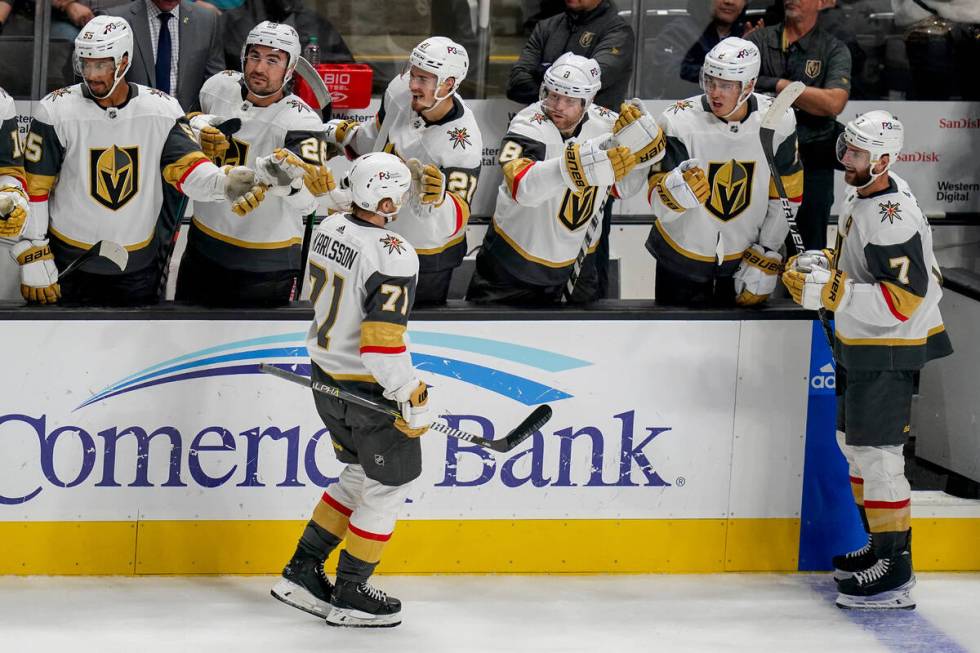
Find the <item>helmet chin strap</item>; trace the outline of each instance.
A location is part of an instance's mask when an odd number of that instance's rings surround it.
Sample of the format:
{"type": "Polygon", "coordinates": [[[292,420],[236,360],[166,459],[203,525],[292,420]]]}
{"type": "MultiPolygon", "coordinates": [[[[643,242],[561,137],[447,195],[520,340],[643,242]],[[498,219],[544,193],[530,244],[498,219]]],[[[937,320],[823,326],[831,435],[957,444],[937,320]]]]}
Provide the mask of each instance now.
{"type": "Polygon", "coordinates": [[[730,112],[721,117],[722,119],[727,120],[731,116],[737,112],[740,108],[748,99],[752,92],[753,88],[748,88],[747,91],[743,91],[740,97],[735,106],[730,112]]]}
{"type": "Polygon", "coordinates": [[[91,95],[98,100],[103,100],[111,97],[121,81],[125,78],[125,70],[122,75],[118,75],[118,67],[117,67],[114,76],[115,81],[106,94],[102,96],[97,95],[90,86],[87,79],[83,77],[85,85],[91,95]]]}
{"type": "Polygon", "coordinates": [[[428,113],[432,111],[438,107],[442,102],[451,97],[455,93],[455,89],[452,90],[444,96],[440,97],[438,93],[438,86],[437,86],[433,102],[430,106],[422,109],[419,113],[423,115],[428,113]]]}
{"type": "MultiPolygon", "coordinates": [[[[292,71],[289,71],[284,77],[283,84],[277,90],[267,94],[261,94],[254,91],[249,86],[248,89],[249,93],[259,99],[266,99],[274,96],[282,92],[292,77],[292,71]]],[[[246,82],[246,87],[247,86],[247,79],[246,82]]]]}
{"type": "Polygon", "coordinates": [[[869,166],[869,180],[865,183],[861,185],[855,187],[859,190],[863,189],[869,186],[875,182],[878,178],[887,173],[890,167],[890,162],[881,172],[877,173],[871,172],[873,166],[869,166]]]}

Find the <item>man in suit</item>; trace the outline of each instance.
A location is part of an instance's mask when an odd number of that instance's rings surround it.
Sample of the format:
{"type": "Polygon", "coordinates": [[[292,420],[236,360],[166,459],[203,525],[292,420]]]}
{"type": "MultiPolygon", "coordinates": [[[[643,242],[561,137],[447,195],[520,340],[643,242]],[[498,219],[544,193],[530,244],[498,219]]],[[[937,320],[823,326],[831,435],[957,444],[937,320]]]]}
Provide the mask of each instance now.
{"type": "Polygon", "coordinates": [[[218,16],[212,11],[187,0],[135,0],[129,4],[111,8],[106,13],[126,18],[132,26],[136,44],[133,60],[127,75],[128,81],[157,88],[175,97],[186,112],[198,111],[200,106],[198,94],[206,80],[224,69],[222,49],[218,28],[218,16]]]}

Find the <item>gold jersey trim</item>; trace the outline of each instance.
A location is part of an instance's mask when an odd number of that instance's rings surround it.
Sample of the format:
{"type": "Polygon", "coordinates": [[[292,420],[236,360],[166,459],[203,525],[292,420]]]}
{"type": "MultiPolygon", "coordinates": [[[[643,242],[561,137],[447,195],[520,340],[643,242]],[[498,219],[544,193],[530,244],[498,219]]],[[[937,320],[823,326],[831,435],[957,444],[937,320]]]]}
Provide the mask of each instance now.
{"type": "Polygon", "coordinates": [[[194,226],[210,237],[235,246],[248,249],[261,250],[284,249],[293,246],[302,244],[302,238],[295,237],[285,241],[280,241],[268,243],[259,243],[242,240],[222,234],[206,226],[195,216],[191,219],[194,226]]]}

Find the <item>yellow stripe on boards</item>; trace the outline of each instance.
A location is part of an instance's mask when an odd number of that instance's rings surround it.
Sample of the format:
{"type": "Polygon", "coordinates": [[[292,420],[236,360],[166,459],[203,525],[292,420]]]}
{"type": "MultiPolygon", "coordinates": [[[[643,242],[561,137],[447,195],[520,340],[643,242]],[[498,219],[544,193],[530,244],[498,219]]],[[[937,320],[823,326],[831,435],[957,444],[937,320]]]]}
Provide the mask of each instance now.
{"type": "MultiPolygon", "coordinates": [[[[765,519],[589,520],[415,520],[398,522],[396,535],[385,548],[379,572],[400,574],[461,573],[719,573],[725,571],[796,571],[800,519],[765,519]]],[[[299,521],[149,521],[135,522],[0,522],[0,537],[4,543],[4,555],[0,556],[0,574],[106,575],[157,574],[278,574],[291,556],[307,522],[299,521]]],[[[980,518],[913,518],[916,540],[913,553],[916,570],[980,571],[980,518]]],[[[332,573],[338,557],[335,551],[325,568],[332,573]]]]}

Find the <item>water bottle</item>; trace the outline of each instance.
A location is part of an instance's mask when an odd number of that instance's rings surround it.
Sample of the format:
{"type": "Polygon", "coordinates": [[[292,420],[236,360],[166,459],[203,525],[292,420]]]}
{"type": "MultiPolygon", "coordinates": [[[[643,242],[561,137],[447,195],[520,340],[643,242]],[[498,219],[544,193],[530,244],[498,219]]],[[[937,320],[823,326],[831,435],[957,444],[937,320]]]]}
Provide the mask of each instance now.
{"type": "Polygon", "coordinates": [[[317,66],[320,62],[320,49],[318,43],[318,36],[310,36],[307,44],[303,50],[303,56],[308,62],[314,66],[317,66]]]}

